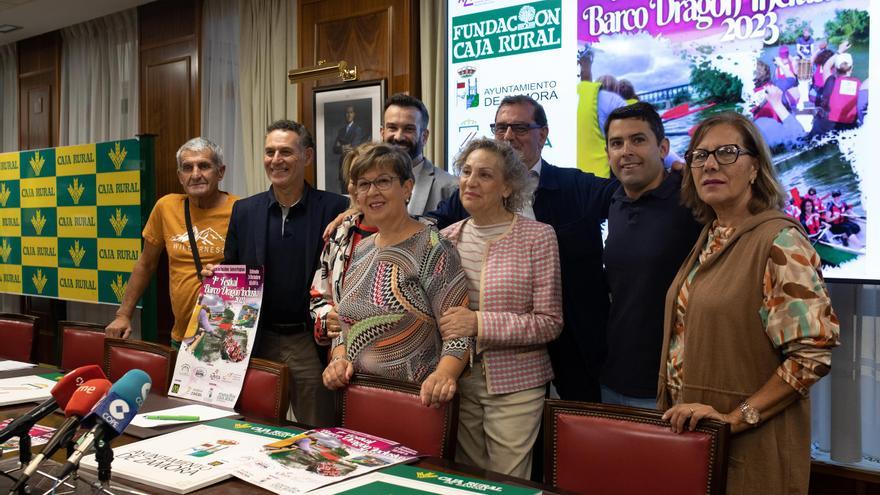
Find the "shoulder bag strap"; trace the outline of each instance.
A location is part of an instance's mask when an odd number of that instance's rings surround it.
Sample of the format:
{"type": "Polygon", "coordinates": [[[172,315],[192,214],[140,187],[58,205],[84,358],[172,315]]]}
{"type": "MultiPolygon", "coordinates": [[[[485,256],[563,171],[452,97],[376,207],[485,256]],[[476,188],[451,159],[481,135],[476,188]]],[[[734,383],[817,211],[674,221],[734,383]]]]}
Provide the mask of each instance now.
{"type": "Polygon", "coordinates": [[[187,231],[192,253],[197,275],[200,281],[202,280],[201,270],[202,272],[202,266],[193,230],[189,206],[189,198],[187,197],[184,203],[184,214],[187,231]]]}

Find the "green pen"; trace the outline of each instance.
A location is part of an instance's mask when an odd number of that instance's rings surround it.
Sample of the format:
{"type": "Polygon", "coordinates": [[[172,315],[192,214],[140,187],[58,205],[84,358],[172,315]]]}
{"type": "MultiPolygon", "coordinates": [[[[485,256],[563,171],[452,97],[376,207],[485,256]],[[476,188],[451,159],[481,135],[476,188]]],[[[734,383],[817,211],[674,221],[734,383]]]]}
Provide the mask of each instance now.
{"type": "Polygon", "coordinates": [[[197,421],[201,420],[199,416],[183,415],[145,415],[145,419],[154,420],[180,421],[197,421]]]}

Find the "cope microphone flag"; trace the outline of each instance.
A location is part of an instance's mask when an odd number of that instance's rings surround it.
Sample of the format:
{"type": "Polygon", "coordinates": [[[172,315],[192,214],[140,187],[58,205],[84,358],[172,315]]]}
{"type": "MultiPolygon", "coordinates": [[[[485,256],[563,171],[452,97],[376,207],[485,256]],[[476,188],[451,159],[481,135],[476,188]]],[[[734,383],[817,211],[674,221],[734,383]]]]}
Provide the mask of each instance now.
{"type": "Polygon", "coordinates": [[[92,379],[106,379],[105,375],[98,365],[87,365],[75,369],[61,378],[51,390],[52,397],[41,403],[20,417],[11,422],[0,433],[0,443],[6,442],[9,438],[28,433],[33,424],[58,408],[66,409],[68,402],[79,386],[92,379]]]}
{"type": "Polygon", "coordinates": [[[92,429],[80,439],[74,452],[65,464],[59,476],[60,480],[74,471],[78,466],[81,459],[95,442],[106,442],[123,432],[137,414],[139,409],[148,396],[151,384],[150,376],[140,369],[134,369],[129,371],[112,386],[106,396],[98,402],[89,414],[82,421],[82,425],[86,427],[94,425],[92,429]]]}
{"type": "Polygon", "coordinates": [[[10,491],[11,494],[19,489],[36,471],[41,463],[47,458],[52,456],[58,449],[66,444],[72,438],[84,416],[86,416],[97,402],[106,395],[111,385],[109,381],[104,378],[95,378],[87,381],[75,389],[69,400],[65,409],[66,420],[56,431],[41,451],[23,471],[21,476],[10,491]]]}

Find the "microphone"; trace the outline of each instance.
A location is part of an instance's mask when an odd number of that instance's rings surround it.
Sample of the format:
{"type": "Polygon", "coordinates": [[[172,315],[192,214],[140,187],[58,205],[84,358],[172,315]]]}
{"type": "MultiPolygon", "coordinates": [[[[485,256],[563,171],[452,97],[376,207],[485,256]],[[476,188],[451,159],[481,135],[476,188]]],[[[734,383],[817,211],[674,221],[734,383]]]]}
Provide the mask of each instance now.
{"type": "Polygon", "coordinates": [[[63,376],[53,387],[51,391],[52,397],[41,403],[20,417],[11,422],[0,433],[0,444],[13,437],[28,433],[33,424],[54,411],[58,407],[65,409],[72,395],[80,385],[91,379],[106,378],[100,367],[96,365],[88,365],[77,368],[63,376]]]}
{"type": "Polygon", "coordinates": [[[98,401],[110,388],[110,382],[102,378],[87,381],[77,388],[71,396],[64,413],[69,416],[56,431],[41,451],[23,471],[21,476],[9,492],[14,493],[35,473],[39,466],[46,458],[50,457],[61,447],[69,441],[75,433],[82,419],[98,401]]]}
{"type": "Polygon", "coordinates": [[[149,393],[151,385],[151,380],[148,374],[138,368],[129,371],[124,375],[112,386],[107,394],[92,410],[83,420],[83,425],[87,427],[94,424],[93,428],[80,439],[75,450],[68,459],[58,477],[63,479],[77,468],[81,459],[95,442],[106,442],[123,432],[137,414],[140,407],[146,399],[149,393]]]}

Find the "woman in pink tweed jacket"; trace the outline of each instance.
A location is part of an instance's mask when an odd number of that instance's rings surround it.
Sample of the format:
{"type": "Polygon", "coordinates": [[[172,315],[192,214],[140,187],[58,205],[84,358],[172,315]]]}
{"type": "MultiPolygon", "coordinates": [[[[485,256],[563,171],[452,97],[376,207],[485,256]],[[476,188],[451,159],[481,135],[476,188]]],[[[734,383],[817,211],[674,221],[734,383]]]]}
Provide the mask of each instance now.
{"type": "Polygon", "coordinates": [[[538,432],[547,383],[554,377],[545,343],[557,338],[562,328],[561,284],[557,241],[552,227],[517,214],[530,202],[538,179],[528,175],[516,152],[507,143],[480,138],[470,142],[455,161],[461,173],[459,195],[471,217],[441,231],[458,249],[469,284],[469,307],[450,308],[440,319],[440,330],[445,340],[467,336],[475,339],[471,368],[458,380],[461,399],[457,460],[491,470],[528,479],[531,471],[531,452],[538,432]]]}

